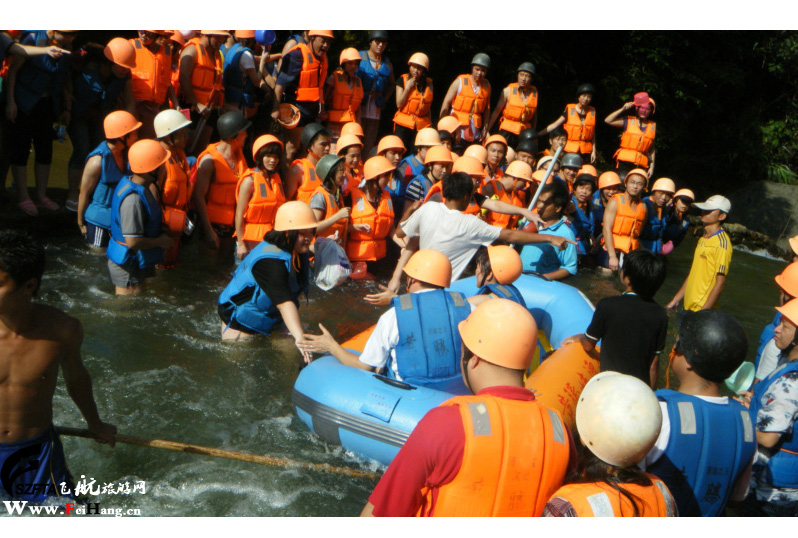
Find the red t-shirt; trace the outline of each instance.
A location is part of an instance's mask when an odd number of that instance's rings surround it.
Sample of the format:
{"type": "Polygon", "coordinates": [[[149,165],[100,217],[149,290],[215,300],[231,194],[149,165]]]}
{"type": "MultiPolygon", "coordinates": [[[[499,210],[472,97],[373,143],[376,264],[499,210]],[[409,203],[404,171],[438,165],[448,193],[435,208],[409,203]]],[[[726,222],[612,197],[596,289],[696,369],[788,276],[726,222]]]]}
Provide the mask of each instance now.
{"type": "MultiPolygon", "coordinates": [[[[373,515],[390,517],[414,516],[423,503],[422,488],[432,488],[433,513],[438,491],[440,487],[454,480],[460,470],[465,446],[465,434],[458,406],[446,406],[433,408],[422,418],[390,465],[370,496],[369,501],[373,506],[373,515]]],[[[499,386],[482,389],[477,395],[489,395],[514,400],[534,401],[534,395],[524,387],[499,386]]],[[[570,443],[569,473],[576,463],[576,454],[573,439],[566,426],[570,443]]]]}

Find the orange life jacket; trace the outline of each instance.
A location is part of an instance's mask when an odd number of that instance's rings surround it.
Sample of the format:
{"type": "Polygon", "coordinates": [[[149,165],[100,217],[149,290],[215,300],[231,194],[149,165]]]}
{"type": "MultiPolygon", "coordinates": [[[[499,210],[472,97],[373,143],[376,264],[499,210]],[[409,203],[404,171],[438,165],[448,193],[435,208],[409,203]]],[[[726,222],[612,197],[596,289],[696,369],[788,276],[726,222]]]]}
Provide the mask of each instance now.
{"type": "MultiPolygon", "coordinates": [[[[426,76],[426,86],[423,93],[419,92],[417,86],[413,88],[407,100],[402,108],[397,111],[393,119],[394,123],[409,129],[419,130],[431,126],[430,110],[433,98],[432,83],[432,79],[426,76]]],[[[406,87],[409,79],[409,74],[402,74],[403,87],[406,87]]]]}
{"type": "Polygon", "coordinates": [[[162,191],[163,216],[164,224],[174,233],[182,232],[185,223],[186,211],[191,195],[192,186],[189,181],[189,166],[184,152],[176,148],[170,148],[171,155],[166,164],[166,177],[162,191]]]}
{"type": "MultiPolygon", "coordinates": [[[[492,186],[493,193],[497,196],[499,201],[505,202],[519,207],[526,208],[525,202],[526,198],[523,191],[507,191],[503,183],[499,180],[491,180],[481,188],[481,192],[487,196],[485,189],[488,186],[492,186]]],[[[517,215],[510,215],[488,211],[485,219],[488,224],[509,229],[514,229],[520,217],[517,215]]]]}
{"type": "Polygon", "coordinates": [[[353,189],[352,194],[352,206],[350,216],[351,225],[348,239],[346,243],[346,253],[351,261],[374,261],[384,258],[386,254],[386,239],[394,220],[394,211],[390,195],[384,188],[380,192],[380,201],[376,209],[366,198],[366,194],[361,189],[353,189]],[[371,227],[369,232],[360,232],[354,229],[354,224],[367,224],[371,227]]]}
{"type": "Polygon", "coordinates": [[[656,134],[656,124],[652,121],[647,121],[644,133],[640,127],[640,122],[638,118],[631,116],[627,118],[626,129],[621,136],[620,147],[613,156],[619,161],[630,162],[636,166],[648,168],[648,154],[653,147],[656,134]]]}
{"type": "MultiPolygon", "coordinates": [[[[629,499],[607,484],[602,482],[595,483],[579,483],[565,485],[555,492],[553,496],[562,498],[570,503],[579,517],[634,517],[634,509],[629,499]]],[[[629,483],[619,484],[636,498],[639,517],[672,517],[676,516],[675,502],[666,485],[661,480],[650,474],[646,474],[654,483],[648,487],[629,483]]]]}
{"type": "Polygon", "coordinates": [[[350,196],[352,192],[359,187],[360,183],[363,178],[363,174],[362,170],[355,170],[354,172],[347,168],[345,170],[346,180],[344,186],[343,193],[350,196]]]}
{"type": "Polygon", "coordinates": [[[235,169],[231,169],[224,157],[218,150],[217,147],[221,142],[210,144],[197,158],[198,163],[208,154],[213,161],[215,168],[215,176],[209,187],[206,202],[206,209],[209,222],[234,227],[237,185],[240,178],[245,174],[247,167],[242,151],[238,149],[235,154],[235,169]]]}
{"type": "MultiPolygon", "coordinates": [[[[269,179],[257,169],[249,169],[243,177],[251,176],[253,180],[253,191],[243,216],[244,224],[243,240],[261,242],[265,234],[273,229],[276,210],[286,201],[280,176],[276,172],[269,175],[269,179]]],[[[238,198],[241,182],[236,185],[236,199],[238,198]]]]}
{"type": "Polygon", "coordinates": [[[647,209],[645,203],[641,200],[639,200],[635,209],[632,209],[630,198],[624,193],[618,193],[613,196],[616,200],[616,214],[612,229],[613,244],[616,251],[620,251],[628,253],[639,248],[639,242],[638,237],[647,217],[647,209]]]}
{"type": "Polygon", "coordinates": [[[309,205],[311,197],[318,187],[322,186],[322,181],[318,179],[316,174],[315,165],[306,158],[297,159],[292,162],[290,168],[292,168],[298,164],[302,165],[303,169],[303,176],[301,184],[299,185],[293,199],[303,201],[309,205]]]}
{"type": "Polygon", "coordinates": [[[356,114],[364,95],[361,81],[359,77],[354,75],[351,89],[345,79],[345,75],[341,72],[337,72],[333,74],[334,82],[332,97],[332,102],[329,107],[328,112],[328,117],[329,121],[334,122],[343,123],[356,121],[356,114]]]}
{"type": "Polygon", "coordinates": [[[208,105],[211,101],[212,96],[214,99],[213,105],[221,105],[223,98],[222,76],[223,72],[223,60],[221,54],[218,50],[214,51],[212,57],[211,50],[207,49],[201,42],[201,38],[197,37],[190,40],[186,46],[193,44],[197,52],[195,65],[191,77],[191,83],[193,91],[198,103],[204,105],[208,105]]]}
{"type": "Polygon", "coordinates": [[[538,99],[537,90],[534,86],[530,88],[530,92],[525,102],[522,100],[521,95],[518,89],[518,83],[511,83],[508,87],[510,90],[503,113],[500,125],[500,129],[519,135],[522,130],[531,128],[531,121],[536,111],[538,99]]]}
{"type": "Polygon", "coordinates": [[[165,102],[168,88],[171,82],[171,45],[159,46],[157,51],[153,53],[142,43],[139,38],[129,40],[135,49],[135,67],[131,71],[131,79],[134,98],[138,100],[150,101],[160,104],[165,102]]]}
{"type": "Polygon", "coordinates": [[[461,86],[460,90],[453,100],[452,107],[452,113],[460,120],[461,126],[467,126],[472,118],[473,118],[475,128],[481,128],[482,124],[482,114],[489,103],[490,95],[490,90],[485,79],[476,94],[472,88],[470,75],[459,75],[461,86]]]}
{"type": "MultiPolygon", "coordinates": [[[[424,199],[425,203],[430,200],[441,202],[445,201],[442,195],[442,181],[438,181],[430,187],[424,199]]],[[[466,209],[461,211],[461,213],[474,215],[480,218],[482,218],[481,208],[477,205],[472,195],[472,197],[466,209]]]]}
{"type": "Polygon", "coordinates": [[[452,516],[540,516],[549,497],[562,485],[569,461],[569,438],[559,413],[534,401],[511,400],[487,395],[474,396],[457,396],[440,405],[447,406],[458,405],[465,434],[465,446],[461,468],[453,481],[439,488],[434,506],[432,506],[432,492],[428,487],[421,491],[426,501],[417,515],[445,517],[452,516]]]}
{"type": "Polygon", "coordinates": [[[326,54],[319,61],[314,55],[310,47],[304,43],[298,43],[287,52],[289,53],[298,49],[302,52],[302,65],[296,92],[296,101],[323,102],[323,86],[327,78],[328,64],[326,54]]]}
{"type": "Polygon", "coordinates": [[[576,110],[576,104],[568,104],[566,107],[566,121],[563,126],[568,135],[568,139],[564,148],[564,152],[584,154],[592,152],[595,131],[596,117],[595,108],[588,107],[583,121],[576,110]]]}
{"type": "MultiPolygon", "coordinates": [[[[325,199],[326,210],[325,214],[321,220],[325,220],[332,217],[342,208],[342,204],[339,204],[334,195],[329,192],[323,185],[319,185],[315,190],[311,198],[317,194],[322,194],[325,199]]],[[[338,231],[338,236],[341,240],[342,244],[346,245],[348,228],[349,224],[348,219],[340,219],[334,223],[331,227],[324,231],[316,233],[316,237],[333,237],[338,231]]]]}
{"type": "Polygon", "coordinates": [[[175,92],[175,95],[180,95],[179,67],[179,62],[177,66],[172,66],[171,71],[171,82],[175,92]]]}

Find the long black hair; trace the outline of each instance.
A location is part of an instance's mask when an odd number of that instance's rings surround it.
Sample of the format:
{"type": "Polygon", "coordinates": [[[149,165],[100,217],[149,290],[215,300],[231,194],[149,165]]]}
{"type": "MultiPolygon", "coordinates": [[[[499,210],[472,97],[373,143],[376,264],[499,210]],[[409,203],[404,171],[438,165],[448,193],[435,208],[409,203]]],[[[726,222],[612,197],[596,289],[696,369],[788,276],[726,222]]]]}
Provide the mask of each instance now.
{"type": "Polygon", "coordinates": [[[292,253],[299,234],[298,230],[283,231],[271,230],[264,235],[264,240],[276,246],[285,252],[292,253]]]}

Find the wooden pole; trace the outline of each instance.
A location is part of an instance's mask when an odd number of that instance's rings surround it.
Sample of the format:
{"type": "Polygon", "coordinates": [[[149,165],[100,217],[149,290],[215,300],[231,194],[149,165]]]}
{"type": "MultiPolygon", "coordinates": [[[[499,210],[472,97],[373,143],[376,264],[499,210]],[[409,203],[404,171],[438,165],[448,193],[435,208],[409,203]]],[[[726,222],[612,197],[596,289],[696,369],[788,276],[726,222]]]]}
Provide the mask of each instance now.
{"type": "MultiPolygon", "coordinates": [[[[116,434],[115,438],[116,442],[203,455],[221,458],[244,461],[265,465],[280,467],[291,467],[303,469],[323,471],[361,478],[377,479],[378,475],[374,472],[335,466],[327,464],[301,462],[285,458],[257,455],[166,440],[143,438],[120,434],[116,434]]],[[[96,435],[86,429],[58,426],[55,431],[61,435],[80,437],[85,438],[96,439],[96,435]]]]}

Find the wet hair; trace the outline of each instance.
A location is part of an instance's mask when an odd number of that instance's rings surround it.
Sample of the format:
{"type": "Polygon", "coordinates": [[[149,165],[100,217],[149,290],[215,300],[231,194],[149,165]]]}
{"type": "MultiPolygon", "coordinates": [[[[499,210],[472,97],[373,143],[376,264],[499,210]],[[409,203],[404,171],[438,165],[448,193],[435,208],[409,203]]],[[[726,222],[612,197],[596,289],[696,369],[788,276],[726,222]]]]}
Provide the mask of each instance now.
{"type": "Polygon", "coordinates": [[[337,172],[344,167],[344,160],[342,159],[335,164],[335,165],[331,167],[326,176],[323,182],[323,184],[328,191],[333,192],[335,189],[334,179],[337,172]]]}
{"type": "Polygon", "coordinates": [[[646,473],[635,465],[620,467],[609,464],[600,459],[585,446],[581,445],[578,451],[578,463],[576,471],[567,477],[564,484],[593,483],[605,483],[631,502],[635,517],[639,517],[642,511],[643,500],[624,488],[622,484],[633,484],[643,486],[650,486],[654,484],[646,473]]]}
{"type": "Polygon", "coordinates": [[[582,185],[587,184],[591,185],[593,191],[595,192],[596,188],[596,184],[595,179],[591,175],[582,173],[578,175],[575,179],[573,183],[573,188],[574,190],[578,187],[582,185]]]}
{"type": "Polygon", "coordinates": [[[624,277],[628,277],[633,291],[642,298],[647,300],[651,300],[658,290],[666,278],[666,262],[663,256],[656,254],[644,248],[639,248],[625,255],[622,270],[624,277]]]}
{"type": "Polygon", "coordinates": [[[474,185],[472,178],[467,174],[463,172],[456,172],[448,176],[443,180],[442,191],[443,198],[450,200],[461,200],[473,193],[474,185]]]}
{"type": "Polygon", "coordinates": [[[271,230],[264,235],[264,240],[276,246],[286,252],[291,253],[299,235],[299,231],[295,230],[283,231],[271,230]]]}
{"type": "Polygon", "coordinates": [[[748,340],[745,330],[732,316],[720,310],[710,309],[687,313],[678,329],[679,349],[696,374],[710,382],[721,383],[737,370],[745,358],[748,346],[748,340]]]}
{"type": "Polygon", "coordinates": [[[558,137],[567,137],[567,133],[564,128],[560,127],[558,127],[554,129],[549,133],[549,139],[550,141],[558,137]]]}
{"type": "Polygon", "coordinates": [[[260,148],[256,155],[256,165],[261,166],[263,159],[266,155],[275,155],[282,156],[282,149],[280,145],[276,142],[272,142],[260,148]]]}
{"type": "Polygon", "coordinates": [[[26,232],[18,230],[2,230],[0,234],[0,269],[8,274],[15,283],[17,288],[34,278],[38,281],[33,293],[34,297],[38,292],[45,266],[45,252],[42,244],[26,232]]]}
{"type": "Polygon", "coordinates": [[[547,183],[543,188],[540,194],[551,193],[551,197],[549,199],[549,203],[560,207],[560,214],[564,211],[570,200],[570,196],[567,187],[561,182],[556,180],[551,183],[547,183]]]}
{"type": "MultiPolygon", "coordinates": [[[[486,275],[491,272],[491,265],[487,247],[482,244],[477,250],[474,256],[475,266],[481,269],[484,275],[486,275]]],[[[479,286],[484,285],[484,282],[476,284],[479,286]]]]}
{"type": "Polygon", "coordinates": [[[444,130],[438,130],[439,136],[441,141],[448,140],[452,140],[453,138],[452,134],[448,131],[444,130]]]}

